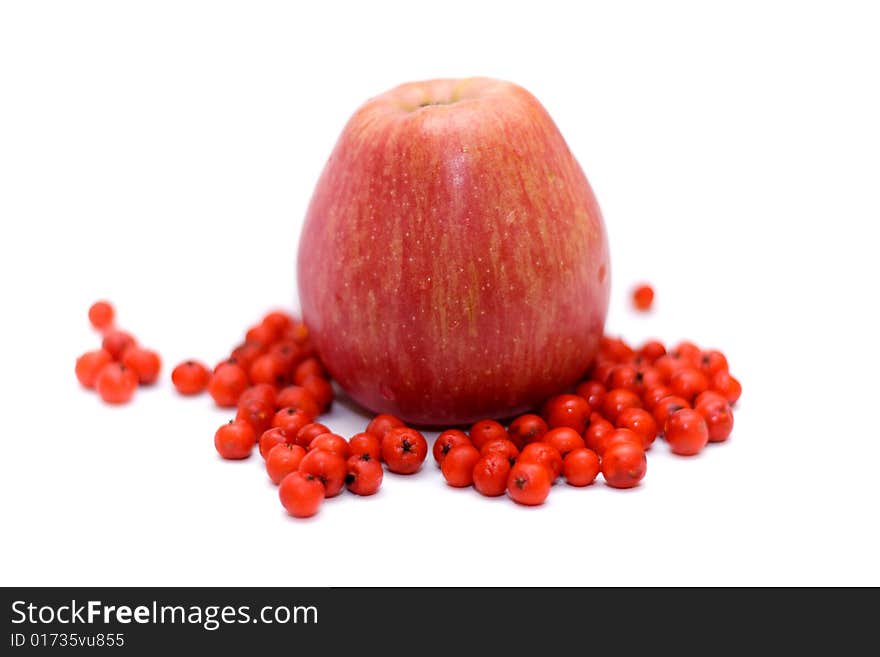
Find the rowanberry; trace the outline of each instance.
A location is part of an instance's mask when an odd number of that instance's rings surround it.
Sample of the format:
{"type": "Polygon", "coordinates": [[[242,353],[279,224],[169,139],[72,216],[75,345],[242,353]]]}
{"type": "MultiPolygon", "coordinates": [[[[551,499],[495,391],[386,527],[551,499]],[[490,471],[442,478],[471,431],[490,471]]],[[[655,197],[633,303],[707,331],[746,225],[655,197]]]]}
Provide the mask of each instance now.
{"type": "Polygon", "coordinates": [[[512,462],[516,460],[520,452],[512,440],[505,439],[497,439],[485,443],[480,450],[481,457],[493,453],[500,454],[512,462]]]}
{"type": "Polygon", "coordinates": [[[95,381],[95,388],[104,402],[112,404],[125,404],[133,397],[138,385],[138,379],[134,372],[121,363],[111,362],[101,368],[95,381]]]}
{"type": "Polygon", "coordinates": [[[248,386],[248,376],[241,367],[234,363],[228,362],[219,365],[210,379],[208,386],[208,391],[218,406],[227,408],[236,406],[240,396],[248,386]]]}
{"type": "Polygon", "coordinates": [[[557,449],[563,459],[571,451],[585,446],[584,440],[577,431],[569,427],[558,427],[552,429],[546,433],[542,439],[543,442],[557,449]]]}
{"type": "Polygon", "coordinates": [[[305,450],[297,445],[286,443],[275,444],[266,456],[266,467],[267,473],[272,482],[277,485],[289,474],[298,470],[299,465],[306,454],[305,450]]]}
{"type": "Polygon", "coordinates": [[[273,427],[264,431],[260,436],[258,440],[258,446],[260,455],[266,459],[271,449],[280,444],[294,444],[292,438],[286,434],[280,427],[273,427]]]}
{"type": "Polygon", "coordinates": [[[81,385],[87,388],[94,388],[98,375],[104,366],[114,361],[109,352],[103,349],[86,352],[76,359],[75,373],[77,378],[81,385]]]}
{"type": "Polygon", "coordinates": [[[194,360],[188,360],[181,363],[174,368],[171,376],[173,385],[174,385],[179,394],[188,396],[200,394],[206,390],[211,378],[211,374],[207,367],[202,363],[194,360]]]}
{"type": "Polygon", "coordinates": [[[321,407],[312,395],[304,388],[300,386],[292,385],[283,388],[279,391],[276,397],[276,405],[283,408],[288,407],[298,409],[302,411],[312,419],[316,418],[321,412],[321,407]]]}
{"type": "Polygon", "coordinates": [[[469,437],[462,431],[454,429],[449,429],[441,433],[434,442],[432,449],[432,454],[438,466],[441,465],[443,460],[450,450],[461,445],[472,445],[469,437]]]}
{"type": "Polygon", "coordinates": [[[669,381],[669,386],[673,393],[691,402],[696,396],[705,391],[708,387],[709,383],[706,377],[701,370],[691,367],[686,367],[674,373],[669,381]]]}
{"type": "Polygon", "coordinates": [[[638,408],[626,408],[618,416],[616,424],[617,428],[624,428],[630,430],[638,436],[641,442],[643,449],[648,450],[654,442],[658,432],[656,421],[651,413],[644,409],[638,408]]]}
{"type": "Polygon", "coordinates": [[[422,434],[414,429],[406,427],[396,427],[387,432],[382,439],[382,457],[390,471],[400,474],[412,474],[419,470],[426,457],[428,448],[426,440],[422,434]]]}
{"type": "Polygon", "coordinates": [[[698,454],[706,445],[709,439],[708,429],[705,421],[700,413],[692,409],[684,408],[669,414],[664,426],[664,434],[672,452],[679,455],[690,456],[698,454]]]}
{"type": "Polygon", "coordinates": [[[741,395],[742,390],[741,385],[737,379],[730,375],[728,371],[720,370],[713,375],[711,381],[711,389],[725,397],[731,406],[735,405],[741,395]]]}
{"type": "Polygon", "coordinates": [[[470,429],[469,434],[470,439],[473,444],[478,450],[486,443],[493,440],[509,438],[507,432],[501,424],[494,420],[488,419],[483,419],[473,424],[470,429]]]}
{"type": "Polygon", "coordinates": [[[543,442],[536,442],[525,446],[517,459],[517,463],[535,463],[546,467],[551,474],[554,480],[558,477],[562,469],[562,457],[559,451],[553,446],[543,442]]]}
{"type": "Polygon", "coordinates": [[[216,431],[214,441],[217,452],[225,459],[236,460],[245,459],[249,457],[256,442],[256,438],[253,430],[248,423],[240,421],[232,421],[223,425],[216,431]]]}
{"type": "Polygon", "coordinates": [[[475,489],[484,496],[495,497],[503,495],[506,491],[508,478],[512,465],[509,460],[499,453],[490,453],[480,458],[474,466],[472,475],[475,489]]]}
{"type": "Polygon", "coordinates": [[[330,432],[329,428],[320,423],[308,423],[296,431],[293,435],[295,444],[307,449],[314,438],[321,434],[330,432]]]}
{"type": "Polygon", "coordinates": [[[319,479],[324,486],[325,497],[333,497],[339,493],[344,485],[347,472],[345,459],[338,454],[320,449],[308,451],[301,461],[298,468],[300,472],[312,475],[319,479]]]}
{"type": "Polygon", "coordinates": [[[508,428],[508,437],[516,446],[520,450],[528,443],[539,441],[548,429],[546,422],[539,415],[531,414],[525,414],[519,416],[512,421],[508,428]]]}
{"type": "Polygon", "coordinates": [[[369,455],[371,459],[381,463],[381,441],[373,434],[362,432],[352,436],[349,440],[349,448],[352,456],[362,457],[365,455],[369,455]]]}
{"type": "Polygon", "coordinates": [[[88,310],[88,317],[90,322],[95,329],[102,331],[109,329],[113,323],[115,312],[113,307],[109,302],[101,300],[94,303],[88,310]]]}
{"type": "Polygon", "coordinates": [[[644,312],[650,310],[654,300],[654,290],[649,284],[640,284],[633,289],[632,296],[632,301],[635,308],[640,311],[644,312]]]}
{"type": "Polygon", "coordinates": [[[384,474],[380,462],[367,456],[351,456],[346,463],[346,474],[345,483],[349,491],[361,496],[367,496],[375,494],[381,486],[384,474]]]}
{"type": "Polygon", "coordinates": [[[441,463],[441,471],[444,478],[451,487],[467,487],[473,483],[473,473],[474,467],[481,456],[477,448],[472,445],[460,445],[450,450],[441,463]]]}
{"type": "Polygon", "coordinates": [[[297,471],[289,474],[282,480],[279,489],[279,496],[282,504],[290,515],[299,518],[306,518],[315,515],[318,511],[325,497],[324,487],[320,480],[313,475],[297,471]]]}
{"type": "Polygon", "coordinates": [[[121,361],[125,366],[134,371],[138,378],[140,385],[152,385],[157,381],[161,367],[161,359],[158,353],[152,350],[139,347],[135,345],[126,349],[122,356],[121,361]]]}
{"type": "Polygon", "coordinates": [[[309,446],[309,451],[317,449],[321,449],[335,453],[344,459],[348,459],[351,453],[348,441],[342,436],[328,432],[317,436],[312,441],[309,446]]]}
{"type": "Polygon", "coordinates": [[[134,337],[127,332],[116,329],[105,332],[102,342],[102,347],[111,354],[114,360],[119,360],[127,349],[132,346],[136,345],[136,341],[134,337]]]}
{"type": "MultiPolygon", "coordinates": [[[[526,462],[518,461],[509,471],[507,485],[507,490],[509,497],[520,505],[535,506],[543,504],[548,496],[555,477],[547,466],[532,462],[526,462]]],[[[531,443],[532,446],[540,443],[531,443]]]]}
{"type": "Polygon", "coordinates": [[[637,394],[629,390],[620,388],[616,388],[608,391],[604,400],[602,413],[606,419],[613,423],[616,422],[617,417],[623,409],[633,407],[641,407],[641,399],[637,394]]]}
{"type": "Polygon", "coordinates": [[[600,461],[599,457],[593,450],[583,447],[570,451],[565,457],[563,461],[563,475],[567,483],[573,486],[582,487],[592,484],[599,472],[600,468],[600,461]]]}
{"type": "Polygon", "coordinates": [[[604,385],[598,381],[589,380],[579,384],[575,391],[577,395],[585,399],[589,405],[591,412],[601,411],[605,396],[607,391],[604,385]]]}
{"type": "MultiPolygon", "coordinates": [[[[271,426],[281,428],[287,436],[295,437],[294,442],[307,449],[310,443],[304,445],[299,442],[299,431],[310,424],[312,419],[307,413],[294,407],[284,407],[277,411],[272,417],[271,426]]],[[[316,434],[310,437],[312,439],[321,434],[316,434]]]]}
{"type": "Polygon", "coordinates": [[[381,441],[388,432],[393,429],[405,427],[405,423],[395,416],[388,414],[378,414],[370,421],[365,430],[368,433],[376,435],[381,441]]]}
{"type": "Polygon", "coordinates": [[[634,442],[618,442],[608,448],[602,456],[601,465],[601,471],[606,482],[610,486],[616,488],[631,488],[636,486],[645,476],[647,469],[647,461],[644,450],[634,442]]]}
{"type": "Polygon", "coordinates": [[[545,403],[543,414],[550,429],[562,427],[568,427],[581,434],[585,431],[591,411],[590,405],[587,400],[579,396],[571,394],[556,395],[545,403]]]}

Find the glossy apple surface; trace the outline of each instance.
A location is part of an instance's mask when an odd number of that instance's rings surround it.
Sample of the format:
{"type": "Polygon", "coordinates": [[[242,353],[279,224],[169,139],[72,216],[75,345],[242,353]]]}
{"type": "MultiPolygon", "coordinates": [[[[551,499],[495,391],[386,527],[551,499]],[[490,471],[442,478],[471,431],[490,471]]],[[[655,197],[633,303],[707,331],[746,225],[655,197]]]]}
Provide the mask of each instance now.
{"type": "Polygon", "coordinates": [[[368,101],[348,121],[322,173],[309,206],[300,241],[297,272],[302,315],[331,374],[353,399],[374,412],[392,413],[411,423],[437,425],[468,423],[486,417],[506,417],[533,407],[580,378],[596,353],[606,314],[610,276],[607,242],[600,210],[587,180],[550,116],[532,94],[510,83],[483,78],[408,83],[368,101]]]}

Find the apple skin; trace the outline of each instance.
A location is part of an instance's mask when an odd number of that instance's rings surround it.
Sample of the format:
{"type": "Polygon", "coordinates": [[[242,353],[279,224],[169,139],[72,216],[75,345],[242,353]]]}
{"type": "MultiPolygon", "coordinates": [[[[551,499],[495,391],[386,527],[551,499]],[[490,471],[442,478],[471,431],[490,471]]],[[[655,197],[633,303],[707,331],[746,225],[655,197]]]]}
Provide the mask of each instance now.
{"type": "Polygon", "coordinates": [[[534,407],[580,379],[596,354],[607,311],[610,275],[606,233],[598,204],[587,180],[549,114],[529,92],[515,84],[484,78],[446,79],[404,84],[366,102],[347,123],[318,181],[301,233],[297,273],[302,316],[330,373],[353,399],[375,413],[390,413],[417,425],[457,425],[488,417],[508,417],[534,407]]]}

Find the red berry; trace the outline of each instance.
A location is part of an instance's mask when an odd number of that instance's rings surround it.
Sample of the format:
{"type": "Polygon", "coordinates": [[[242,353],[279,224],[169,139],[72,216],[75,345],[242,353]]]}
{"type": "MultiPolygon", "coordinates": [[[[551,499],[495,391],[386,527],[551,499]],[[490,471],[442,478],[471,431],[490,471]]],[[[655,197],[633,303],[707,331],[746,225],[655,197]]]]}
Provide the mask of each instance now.
{"type": "Polygon", "coordinates": [[[229,357],[240,365],[244,369],[248,371],[256,359],[265,353],[265,347],[259,343],[251,342],[244,342],[233,349],[229,357]]]}
{"type": "Polygon", "coordinates": [[[600,467],[600,461],[598,456],[594,451],[587,448],[577,448],[568,453],[563,462],[563,474],[566,482],[573,486],[583,487],[592,484],[598,474],[600,467]]]}
{"type": "Polygon", "coordinates": [[[313,475],[323,483],[326,497],[333,497],[341,491],[344,484],[347,471],[345,459],[338,454],[320,449],[316,449],[307,453],[300,462],[299,467],[300,472],[313,475]]]}
{"type": "Polygon", "coordinates": [[[709,438],[708,429],[702,415],[693,409],[685,408],[671,413],[665,423],[664,434],[672,452],[679,455],[691,456],[700,452],[707,445],[709,438]]]}
{"type": "Polygon", "coordinates": [[[387,432],[382,440],[382,457],[390,471],[400,474],[412,474],[419,470],[426,457],[428,448],[427,442],[422,434],[414,429],[406,427],[396,427],[387,432]]]}
{"type": "Polygon", "coordinates": [[[183,395],[196,395],[204,392],[208,385],[212,375],[203,363],[192,360],[187,360],[176,366],[172,372],[171,378],[173,384],[179,393],[183,395]]]}
{"type": "Polygon", "coordinates": [[[665,427],[666,419],[673,413],[681,409],[690,407],[688,401],[675,395],[670,395],[657,402],[652,412],[656,421],[658,429],[659,430],[665,427]]]}
{"type": "Polygon", "coordinates": [[[711,389],[717,392],[726,398],[731,407],[736,403],[741,395],[742,390],[740,382],[726,371],[721,370],[712,375],[711,385],[711,389]]]}
{"type": "Polygon", "coordinates": [[[520,450],[528,443],[539,441],[548,429],[547,423],[539,415],[531,414],[525,414],[519,416],[511,422],[508,428],[508,437],[516,446],[520,450]]]}
{"type": "Polygon", "coordinates": [[[352,436],[349,440],[349,448],[352,456],[362,457],[368,455],[373,461],[381,462],[381,442],[375,435],[364,432],[352,436]]]}
{"type": "Polygon", "coordinates": [[[264,400],[260,399],[250,398],[246,399],[242,398],[239,402],[236,416],[236,420],[247,422],[252,428],[256,436],[260,436],[272,426],[274,411],[274,406],[267,404],[264,400]]]}
{"type": "Polygon", "coordinates": [[[549,494],[552,483],[555,477],[547,467],[533,462],[517,462],[510,470],[508,475],[507,488],[508,495],[516,502],[523,505],[534,506],[543,504],[549,494]]]}
{"type": "Polygon", "coordinates": [[[641,438],[631,430],[627,429],[615,429],[604,436],[600,441],[596,450],[598,454],[603,455],[613,446],[622,443],[630,443],[637,446],[641,449],[643,449],[641,438]]]}
{"type": "Polygon", "coordinates": [[[97,301],[89,308],[88,313],[89,320],[94,328],[102,331],[111,327],[113,322],[115,313],[112,305],[106,301],[97,301]]]}
{"type": "Polygon", "coordinates": [[[304,387],[293,385],[284,388],[279,391],[276,397],[276,404],[280,407],[292,407],[301,410],[312,418],[314,418],[320,415],[321,407],[312,395],[304,387]]]}
{"type": "Polygon", "coordinates": [[[254,432],[250,425],[241,421],[232,421],[223,425],[216,431],[214,440],[215,448],[224,459],[238,460],[249,458],[256,441],[254,432]]]}
{"type": "Polygon", "coordinates": [[[305,324],[301,322],[294,322],[286,331],[285,335],[299,344],[303,344],[309,341],[309,331],[305,324]]]}
{"type": "Polygon", "coordinates": [[[236,407],[240,396],[248,386],[248,379],[246,374],[240,366],[234,363],[229,362],[219,365],[212,376],[208,385],[208,390],[217,405],[221,407],[236,407]]]}
{"type": "Polygon", "coordinates": [[[293,318],[287,313],[283,311],[271,311],[264,316],[261,323],[269,328],[276,335],[281,335],[290,327],[293,322],[293,318]]]}
{"type": "Polygon", "coordinates": [[[481,456],[486,456],[493,453],[502,455],[513,463],[519,455],[519,451],[515,444],[510,440],[506,439],[499,439],[486,442],[480,450],[481,456]]]}
{"type": "Polygon", "coordinates": [[[509,438],[507,432],[501,424],[494,420],[488,419],[483,419],[473,424],[470,429],[469,434],[470,439],[474,446],[479,449],[486,443],[493,440],[509,438]]]}
{"type": "Polygon", "coordinates": [[[361,496],[367,496],[375,494],[380,489],[384,474],[381,465],[378,461],[368,457],[352,456],[345,462],[347,467],[345,482],[349,491],[361,496]]]}
{"type": "Polygon", "coordinates": [[[640,284],[633,289],[632,298],[633,305],[636,309],[643,312],[650,310],[654,299],[654,290],[649,284],[640,284]]]}
{"type": "Polygon", "coordinates": [[[342,436],[328,432],[319,435],[313,439],[309,446],[309,451],[320,449],[334,453],[340,456],[344,459],[348,459],[350,455],[350,447],[348,441],[342,436]]]}
{"type": "Polygon", "coordinates": [[[258,441],[258,447],[261,456],[266,459],[271,449],[280,444],[294,444],[291,438],[279,427],[273,427],[263,432],[258,441]]]}
{"type": "Polygon", "coordinates": [[[472,475],[474,486],[478,492],[485,496],[494,497],[503,495],[506,490],[508,477],[512,466],[509,460],[499,453],[490,453],[480,458],[474,466],[472,475]]]}
{"type": "Polygon", "coordinates": [[[710,377],[719,371],[728,371],[728,362],[724,354],[717,350],[707,350],[702,353],[700,361],[700,368],[706,375],[710,377]]]}
{"type": "Polygon", "coordinates": [[[686,367],[675,372],[669,380],[669,386],[673,393],[691,402],[696,396],[705,391],[708,387],[709,383],[705,375],[698,369],[691,367],[686,367]]]}
{"type": "Polygon", "coordinates": [[[120,404],[127,403],[133,396],[138,384],[138,379],[134,372],[120,363],[110,362],[102,367],[97,376],[95,383],[95,388],[104,402],[112,404],[120,404]]]}
{"type": "Polygon", "coordinates": [[[635,393],[629,390],[620,388],[609,390],[603,403],[603,414],[611,423],[616,422],[617,417],[624,408],[635,407],[641,407],[641,401],[639,396],[635,393]]]}
{"type": "Polygon", "coordinates": [[[405,427],[405,423],[395,416],[387,414],[378,414],[370,421],[365,430],[368,433],[376,435],[381,441],[388,432],[393,429],[405,427]]]}
{"type": "Polygon", "coordinates": [[[473,474],[474,466],[481,457],[480,452],[472,445],[460,445],[450,450],[441,463],[441,472],[449,485],[455,487],[467,487],[473,483],[473,474]]]}
{"type": "MultiPolygon", "coordinates": [[[[733,413],[729,405],[725,399],[721,398],[703,397],[702,401],[698,402],[695,406],[695,410],[702,416],[707,426],[709,437],[709,442],[723,442],[729,437],[733,429],[734,419],[733,413]]],[[[703,395],[715,393],[708,392],[703,395]]]]}
{"type": "Polygon", "coordinates": [[[639,408],[626,408],[618,416],[616,424],[617,428],[624,428],[633,431],[640,439],[643,449],[648,450],[653,443],[658,433],[656,421],[651,413],[646,410],[639,408]]]}
{"type": "Polygon", "coordinates": [[[121,358],[122,363],[136,374],[141,385],[150,385],[155,383],[158,377],[161,366],[161,360],[159,354],[155,351],[135,346],[126,349],[121,358]]]}
{"type": "Polygon", "coordinates": [[[631,359],[634,355],[634,351],[623,339],[607,336],[603,336],[600,341],[600,354],[603,358],[617,362],[625,362],[631,359]]]}
{"type": "Polygon", "coordinates": [[[558,427],[547,432],[542,439],[543,442],[557,449],[563,459],[571,451],[585,446],[584,440],[578,432],[569,427],[558,427]]]}
{"type": "Polygon", "coordinates": [[[642,391],[644,387],[641,383],[638,368],[634,365],[627,363],[616,365],[611,371],[609,379],[609,385],[612,389],[619,388],[626,389],[638,394],[642,391]]]}
{"type": "MultiPolygon", "coordinates": [[[[299,409],[292,407],[284,407],[277,411],[272,418],[271,426],[281,428],[286,435],[292,437],[296,437],[295,443],[307,449],[308,444],[304,445],[298,440],[300,430],[309,425],[312,418],[306,413],[299,409]]],[[[315,434],[312,439],[316,436],[321,434],[315,434]]],[[[326,430],[321,433],[326,433],[326,430]]]]}
{"type": "Polygon", "coordinates": [[[136,345],[136,341],[132,335],[124,331],[114,329],[105,333],[102,343],[102,347],[111,354],[115,360],[119,360],[127,349],[132,346],[136,345]]]}
{"type": "Polygon", "coordinates": [[[661,383],[646,390],[642,396],[642,402],[645,409],[652,412],[659,401],[665,397],[673,395],[671,389],[661,383]]]}
{"type": "Polygon", "coordinates": [[[267,473],[273,483],[277,485],[289,474],[298,470],[299,465],[306,454],[305,450],[297,445],[285,443],[281,443],[273,446],[266,456],[266,467],[267,473]]]}
{"type": "Polygon", "coordinates": [[[601,410],[606,393],[606,389],[604,385],[598,381],[589,380],[582,383],[576,388],[576,394],[587,401],[591,409],[591,413],[601,410]]]}
{"type": "Polygon", "coordinates": [[[553,397],[545,403],[543,414],[550,428],[568,427],[574,429],[577,433],[581,434],[585,431],[591,411],[590,405],[585,398],[570,394],[564,394],[553,397]]]}
{"type": "Polygon", "coordinates": [[[100,372],[105,366],[113,361],[113,359],[109,352],[103,349],[99,349],[94,351],[90,351],[83,354],[76,360],[75,373],[80,384],[87,388],[94,388],[97,379],[100,372]]]}
{"type": "Polygon", "coordinates": [[[536,442],[525,446],[518,458],[517,463],[535,463],[546,467],[551,474],[554,480],[558,477],[562,469],[562,457],[557,448],[543,442],[536,442]]]}
{"type": "Polygon", "coordinates": [[[302,380],[301,387],[304,389],[315,399],[322,411],[329,407],[334,397],[334,392],[332,386],[328,380],[322,377],[311,375],[302,380]]]}
{"type": "Polygon", "coordinates": [[[655,362],[653,366],[660,376],[662,382],[668,382],[675,373],[680,370],[691,366],[689,362],[679,356],[675,356],[669,354],[659,357],[655,362]]]}
{"type": "Polygon", "coordinates": [[[454,429],[450,429],[441,433],[435,441],[432,450],[433,456],[438,466],[441,465],[443,460],[450,450],[461,445],[472,445],[468,436],[462,431],[454,429]]]}
{"type": "Polygon", "coordinates": [[[647,468],[647,461],[644,451],[637,444],[629,442],[619,442],[610,447],[602,456],[601,469],[604,479],[609,486],[616,488],[631,488],[637,485],[644,478],[647,468]]]}
{"type": "Polygon", "coordinates": [[[666,354],[665,346],[660,342],[656,340],[649,340],[643,344],[637,353],[637,357],[649,364],[653,364],[657,359],[666,354]]]}
{"type": "Polygon", "coordinates": [[[295,443],[307,449],[314,438],[321,434],[330,432],[329,428],[322,424],[318,423],[308,423],[293,434],[295,443]]]}
{"type": "Polygon", "coordinates": [[[239,407],[240,407],[251,401],[259,401],[267,406],[271,406],[274,412],[276,405],[276,391],[275,387],[269,384],[258,384],[246,388],[239,398],[239,407]]]}
{"type": "Polygon", "coordinates": [[[680,358],[692,366],[699,367],[701,357],[702,353],[699,347],[693,343],[688,341],[682,341],[675,346],[670,353],[673,357],[680,358]]]}
{"type": "Polygon", "coordinates": [[[266,346],[270,345],[280,337],[279,334],[274,331],[272,327],[264,324],[258,324],[248,329],[245,336],[246,341],[251,342],[259,343],[266,346]]]}
{"type": "Polygon", "coordinates": [[[608,435],[612,433],[615,429],[614,425],[603,418],[595,416],[585,434],[585,443],[586,447],[598,453],[601,453],[601,447],[608,435]]]}
{"type": "Polygon", "coordinates": [[[314,357],[309,357],[299,363],[294,370],[293,375],[293,383],[300,386],[309,376],[315,376],[327,378],[327,373],[320,360],[314,357]]]}
{"type": "Polygon", "coordinates": [[[299,518],[306,518],[315,515],[319,509],[325,495],[324,487],[319,479],[313,475],[297,471],[286,476],[281,482],[279,489],[279,496],[283,506],[290,515],[299,518]]]}
{"type": "Polygon", "coordinates": [[[264,383],[276,386],[284,386],[288,381],[288,369],[282,359],[273,354],[265,353],[253,360],[248,369],[248,375],[251,382],[255,384],[259,384],[264,383]]]}

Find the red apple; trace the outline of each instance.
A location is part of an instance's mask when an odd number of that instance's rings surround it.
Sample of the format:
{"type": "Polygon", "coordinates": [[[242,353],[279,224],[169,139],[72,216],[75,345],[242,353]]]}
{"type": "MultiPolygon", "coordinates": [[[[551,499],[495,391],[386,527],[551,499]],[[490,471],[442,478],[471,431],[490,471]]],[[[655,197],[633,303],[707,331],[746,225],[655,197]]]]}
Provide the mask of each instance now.
{"type": "Polygon", "coordinates": [[[464,424],[483,418],[509,416],[529,409],[578,380],[594,358],[605,319],[609,292],[609,258],[603,219],[589,183],[548,113],[530,93],[514,84],[483,78],[447,79],[405,84],[366,102],[350,119],[320,177],[306,216],[299,247],[298,281],[302,313],[322,359],[332,375],[354,400],[376,413],[390,413],[414,424],[464,424]]]}

